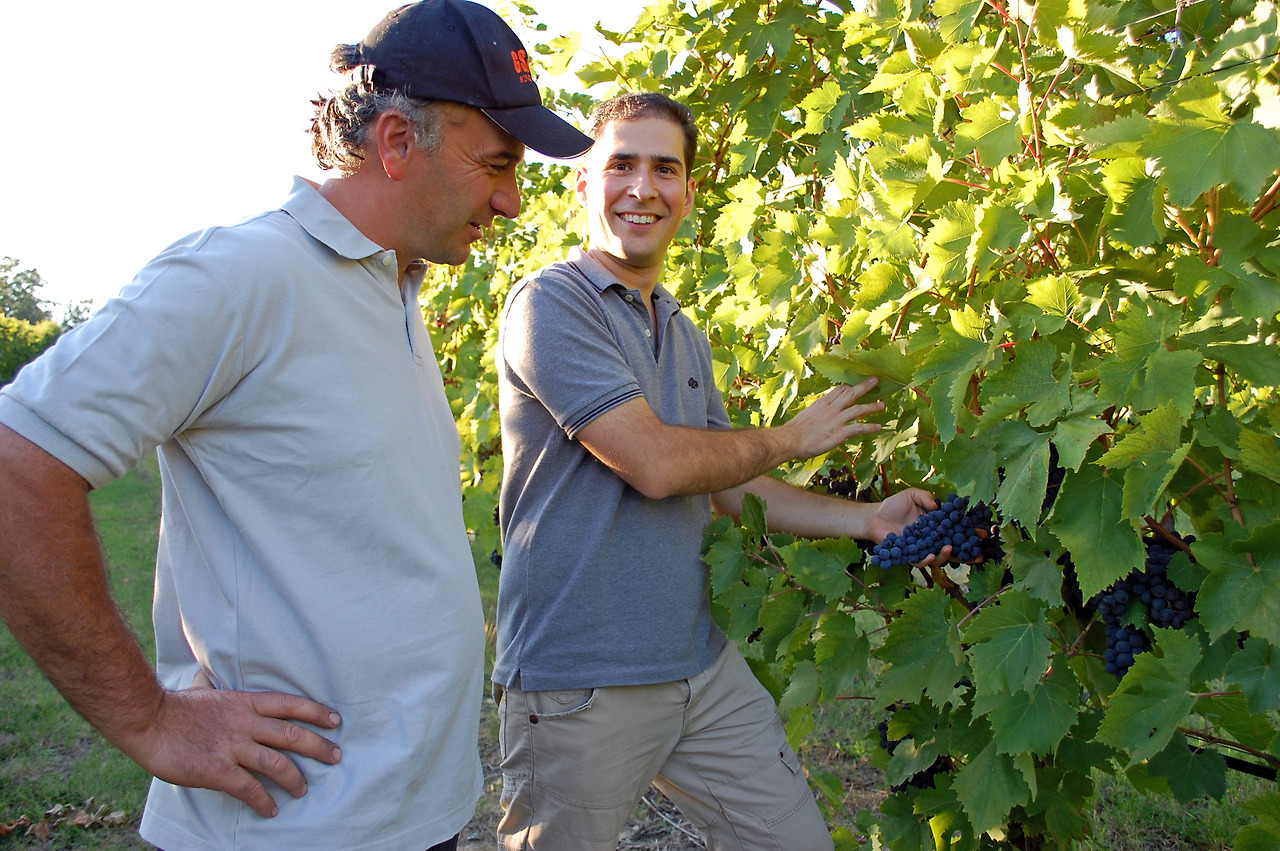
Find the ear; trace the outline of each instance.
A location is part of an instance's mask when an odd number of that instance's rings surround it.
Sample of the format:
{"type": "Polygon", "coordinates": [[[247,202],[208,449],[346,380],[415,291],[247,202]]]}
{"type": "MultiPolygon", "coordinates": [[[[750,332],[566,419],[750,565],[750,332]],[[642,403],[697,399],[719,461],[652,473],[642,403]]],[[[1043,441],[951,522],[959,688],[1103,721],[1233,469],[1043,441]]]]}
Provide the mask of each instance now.
{"type": "Polygon", "coordinates": [[[693,208],[695,199],[695,180],[691,177],[688,181],[685,199],[683,207],[682,219],[690,214],[693,208]]]}
{"type": "Polygon", "coordinates": [[[587,166],[581,165],[575,169],[575,191],[579,201],[582,205],[586,206],[587,202],[586,194],[587,178],[587,166]]]}
{"type": "Polygon", "coordinates": [[[395,110],[386,110],[375,119],[374,134],[379,160],[385,173],[393,180],[401,180],[405,176],[408,160],[416,149],[415,129],[411,120],[395,110]]]}

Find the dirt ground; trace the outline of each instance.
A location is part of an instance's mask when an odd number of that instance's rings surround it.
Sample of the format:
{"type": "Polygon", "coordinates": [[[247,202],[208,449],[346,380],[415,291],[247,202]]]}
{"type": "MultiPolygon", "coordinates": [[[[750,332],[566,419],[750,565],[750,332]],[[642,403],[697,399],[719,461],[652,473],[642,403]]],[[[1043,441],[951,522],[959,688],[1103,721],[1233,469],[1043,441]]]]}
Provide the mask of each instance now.
{"type": "MultiPolygon", "coordinates": [[[[705,846],[695,827],[685,819],[671,801],[651,787],[620,835],[617,851],[701,851],[705,846]]],[[[801,757],[811,769],[835,773],[841,780],[847,795],[834,822],[852,827],[857,811],[876,808],[887,797],[882,772],[864,762],[850,759],[836,748],[825,747],[819,742],[801,757]]],[[[485,790],[474,817],[461,834],[459,848],[471,851],[495,848],[495,830],[501,815],[499,800],[501,789],[500,757],[496,734],[496,710],[490,700],[486,699],[480,741],[485,790]]]]}

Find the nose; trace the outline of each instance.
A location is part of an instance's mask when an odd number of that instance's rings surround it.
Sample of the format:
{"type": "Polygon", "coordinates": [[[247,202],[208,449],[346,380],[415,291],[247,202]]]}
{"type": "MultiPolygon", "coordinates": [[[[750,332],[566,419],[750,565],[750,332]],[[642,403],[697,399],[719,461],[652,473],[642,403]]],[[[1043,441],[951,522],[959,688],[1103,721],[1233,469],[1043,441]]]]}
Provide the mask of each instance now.
{"type": "Polygon", "coordinates": [[[653,184],[651,177],[647,171],[643,169],[637,169],[634,173],[634,178],[629,189],[629,194],[638,199],[642,199],[651,197],[655,194],[653,184]]]}
{"type": "Polygon", "coordinates": [[[490,204],[495,213],[509,219],[515,219],[520,214],[522,205],[519,187],[516,174],[513,170],[507,173],[491,197],[490,204]]]}

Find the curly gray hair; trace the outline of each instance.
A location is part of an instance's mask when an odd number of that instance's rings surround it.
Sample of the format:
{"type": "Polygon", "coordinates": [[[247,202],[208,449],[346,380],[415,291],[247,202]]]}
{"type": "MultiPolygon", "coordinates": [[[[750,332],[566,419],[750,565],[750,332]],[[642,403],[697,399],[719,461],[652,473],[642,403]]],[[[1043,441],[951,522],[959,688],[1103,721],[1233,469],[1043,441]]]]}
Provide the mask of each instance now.
{"type": "Polygon", "coordinates": [[[378,117],[386,111],[395,111],[409,118],[415,124],[415,141],[419,147],[429,152],[437,150],[441,142],[442,117],[434,102],[411,97],[400,91],[375,89],[362,71],[367,67],[360,63],[357,45],[338,45],[333,52],[330,68],[339,73],[355,72],[353,80],[340,90],[327,96],[319,95],[312,102],[316,109],[310,128],[313,153],[320,167],[325,170],[336,168],[346,177],[359,169],[364,160],[363,148],[369,140],[370,130],[378,117]]]}

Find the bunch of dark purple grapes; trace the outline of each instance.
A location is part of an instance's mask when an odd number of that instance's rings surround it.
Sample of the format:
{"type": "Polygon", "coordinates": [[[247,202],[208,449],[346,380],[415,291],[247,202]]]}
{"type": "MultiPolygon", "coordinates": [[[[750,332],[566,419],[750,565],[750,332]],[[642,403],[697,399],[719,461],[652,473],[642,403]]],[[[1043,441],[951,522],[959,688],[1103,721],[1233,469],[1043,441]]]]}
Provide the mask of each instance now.
{"type": "Polygon", "coordinates": [[[884,568],[917,563],[937,554],[946,546],[951,545],[953,558],[962,563],[997,562],[1003,559],[1004,553],[999,535],[998,523],[990,506],[979,501],[970,508],[969,498],[953,494],[948,495],[939,508],[921,515],[900,534],[891,533],[871,550],[870,564],[884,568]]]}
{"type": "MultiPolygon", "coordinates": [[[[1121,677],[1128,671],[1137,655],[1150,649],[1150,639],[1144,630],[1123,621],[1133,605],[1140,602],[1145,606],[1149,621],[1156,626],[1179,629],[1196,616],[1194,592],[1185,592],[1168,578],[1168,566],[1176,548],[1161,537],[1145,538],[1146,559],[1143,567],[1104,591],[1094,600],[1097,614],[1102,617],[1106,635],[1105,670],[1121,677]]],[[[1187,545],[1195,541],[1194,536],[1183,539],[1187,545]]]]}
{"type": "Polygon", "coordinates": [[[852,500],[866,500],[870,498],[866,489],[860,492],[858,482],[852,470],[847,464],[838,468],[834,468],[826,475],[818,474],[813,481],[816,486],[824,488],[827,494],[833,495],[852,500]]]}
{"type": "MultiPolygon", "coordinates": [[[[890,792],[895,794],[911,788],[923,789],[935,787],[934,776],[948,771],[948,761],[943,756],[939,756],[931,766],[906,779],[901,783],[890,786],[890,792]]],[[[891,757],[897,746],[903,739],[890,739],[888,735],[888,719],[877,722],[877,730],[880,736],[880,747],[888,752],[891,757]]],[[[910,738],[909,735],[903,738],[910,738]]]]}

